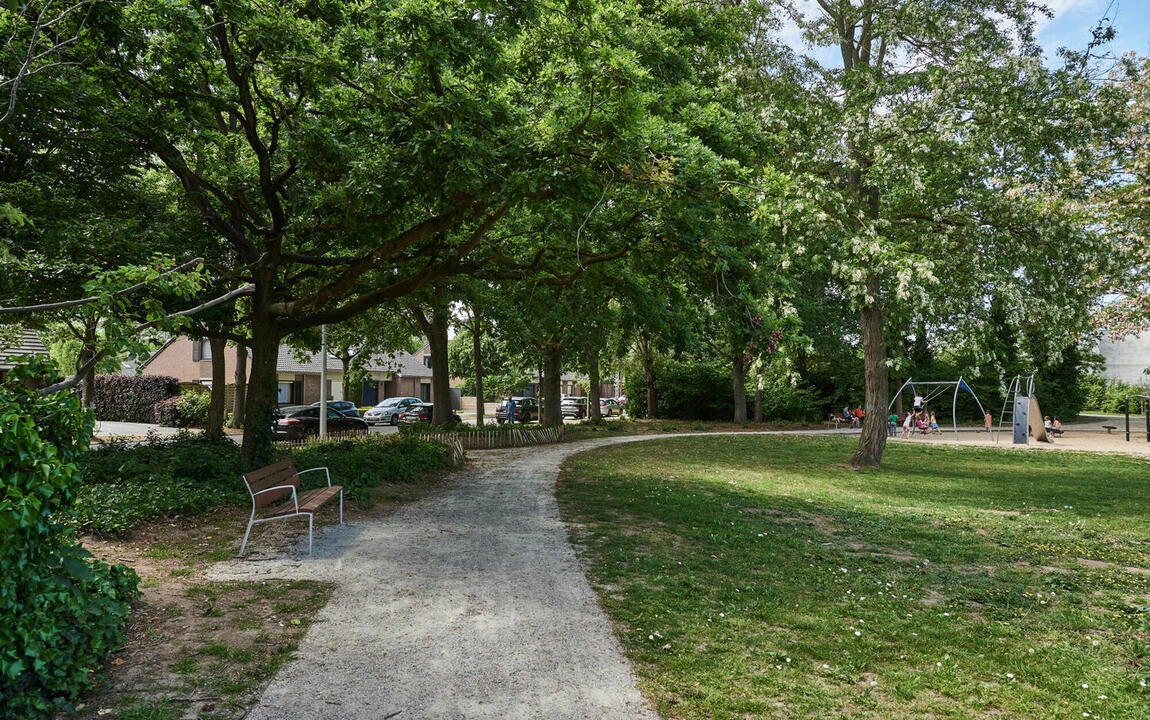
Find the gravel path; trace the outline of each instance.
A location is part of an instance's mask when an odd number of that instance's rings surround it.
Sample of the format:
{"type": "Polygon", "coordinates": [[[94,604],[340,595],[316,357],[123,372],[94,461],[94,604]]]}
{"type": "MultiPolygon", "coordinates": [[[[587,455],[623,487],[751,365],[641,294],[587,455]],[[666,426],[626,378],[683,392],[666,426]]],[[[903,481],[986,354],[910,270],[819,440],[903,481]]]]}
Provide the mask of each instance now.
{"type": "Polygon", "coordinates": [[[593,447],[648,438],[623,437],[541,447],[476,453],[448,491],[404,507],[388,518],[317,531],[314,554],[258,562],[235,560],[217,565],[208,576],[213,580],[310,579],[334,581],[340,586],[299,645],[298,658],[275,677],[248,717],[257,720],[298,718],[365,719],[545,718],[630,719],[658,717],[641,697],[631,668],[578,563],[559,515],[553,491],[560,463],[569,455],[593,447]]]}

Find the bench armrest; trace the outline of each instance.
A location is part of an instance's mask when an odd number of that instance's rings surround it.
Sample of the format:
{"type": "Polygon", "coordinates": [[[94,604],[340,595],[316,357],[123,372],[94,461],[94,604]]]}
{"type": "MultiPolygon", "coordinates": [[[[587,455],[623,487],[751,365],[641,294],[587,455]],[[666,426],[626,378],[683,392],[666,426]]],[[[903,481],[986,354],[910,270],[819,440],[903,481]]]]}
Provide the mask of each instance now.
{"type": "Polygon", "coordinates": [[[321,470],[324,471],[327,478],[327,483],[328,487],[331,487],[331,482],[329,469],[326,467],[317,467],[301,471],[297,471],[297,476],[310,472],[321,470]]]}
{"type": "Polygon", "coordinates": [[[296,510],[298,513],[298,505],[297,488],[293,485],[286,485],[282,486],[275,486],[251,493],[253,501],[253,514],[255,511],[255,496],[264,493],[276,490],[285,489],[290,489],[293,503],[295,504],[296,510]]]}

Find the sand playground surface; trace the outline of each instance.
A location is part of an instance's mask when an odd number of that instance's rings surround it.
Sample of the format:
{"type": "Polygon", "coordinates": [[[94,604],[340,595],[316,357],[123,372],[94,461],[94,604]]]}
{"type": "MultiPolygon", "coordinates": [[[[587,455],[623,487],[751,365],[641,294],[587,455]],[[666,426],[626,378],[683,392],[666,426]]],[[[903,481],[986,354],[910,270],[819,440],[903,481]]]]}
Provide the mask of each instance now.
{"type": "Polygon", "coordinates": [[[957,440],[953,430],[948,427],[937,434],[925,435],[916,432],[910,439],[902,439],[900,430],[899,437],[892,438],[890,442],[909,443],[936,443],[968,447],[973,446],[996,447],[1005,449],[1081,451],[1144,456],[1150,457],[1150,444],[1147,440],[1146,420],[1144,416],[1130,416],[1130,442],[1126,441],[1124,415],[1092,415],[1082,416],[1073,422],[1063,424],[1064,435],[1049,442],[1041,442],[1032,437],[1028,445],[1013,445],[1010,426],[1004,427],[1000,439],[996,432],[989,436],[981,427],[960,426],[957,440]],[[1104,426],[1111,426],[1117,429],[1108,431],[1104,426]]]}

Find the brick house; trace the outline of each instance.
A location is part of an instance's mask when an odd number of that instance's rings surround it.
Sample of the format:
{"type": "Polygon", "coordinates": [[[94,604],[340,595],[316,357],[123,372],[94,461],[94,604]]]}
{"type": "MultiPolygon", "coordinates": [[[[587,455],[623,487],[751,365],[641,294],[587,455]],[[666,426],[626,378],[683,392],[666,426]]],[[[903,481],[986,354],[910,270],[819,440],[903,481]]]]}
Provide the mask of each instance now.
{"type": "MultiPolygon", "coordinates": [[[[146,375],[165,375],[175,377],[184,388],[211,387],[212,359],[209,341],[179,336],[171,339],[139,366],[139,373],[146,375]]],[[[277,402],[282,405],[309,404],[320,401],[321,359],[315,354],[297,360],[295,349],[281,344],[277,360],[277,402]]],[[[328,356],[328,400],[343,400],[342,379],[343,366],[340,359],[328,356]]],[[[229,382],[226,391],[226,406],[229,412],[233,406],[235,387],[236,347],[229,344],[225,351],[225,376],[229,382]]]]}
{"type": "Polygon", "coordinates": [[[8,373],[15,365],[7,360],[10,356],[27,356],[36,355],[46,358],[50,355],[47,349],[36,332],[31,330],[21,330],[17,337],[14,345],[10,347],[0,347],[0,382],[6,381],[8,373]]]}
{"type": "MultiPolygon", "coordinates": [[[[432,388],[432,375],[430,346],[426,343],[414,353],[400,353],[393,357],[377,357],[370,360],[366,367],[369,377],[365,382],[363,399],[365,405],[373,405],[384,399],[392,397],[416,397],[426,402],[434,402],[434,394],[432,388]]],[[[457,378],[452,378],[448,381],[452,389],[452,405],[457,411],[460,407],[459,382],[457,378]]]]}

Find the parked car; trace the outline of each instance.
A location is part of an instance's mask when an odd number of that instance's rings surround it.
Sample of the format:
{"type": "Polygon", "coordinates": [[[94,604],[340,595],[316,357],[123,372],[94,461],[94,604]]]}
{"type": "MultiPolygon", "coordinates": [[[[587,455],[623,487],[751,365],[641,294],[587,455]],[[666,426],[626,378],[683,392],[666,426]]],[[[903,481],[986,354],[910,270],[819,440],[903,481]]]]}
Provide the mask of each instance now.
{"type": "Polygon", "coordinates": [[[586,417],[588,412],[587,405],[588,401],[586,397],[581,397],[569,396],[562,399],[561,404],[561,415],[565,418],[570,417],[576,419],[580,419],[586,417]]]}
{"type": "Polygon", "coordinates": [[[422,402],[420,398],[410,397],[394,397],[385,399],[366,412],[363,417],[370,425],[383,424],[397,425],[401,414],[411,406],[422,402]]]}
{"type": "Polygon", "coordinates": [[[602,398],[600,401],[600,413],[602,417],[621,416],[623,408],[620,403],[616,400],[612,398],[602,398]]]}
{"type": "MultiPolygon", "coordinates": [[[[291,406],[278,409],[278,418],[273,426],[273,436],[275,440],[297,440],[318,435],[319,431],[320,408],[313,406],[291,406]]],[[[348,417],[329,407],[327,417],[327,426],[328,432],[368,431],[368,425],[363,419],[356,417],[348,417]]]]}
{"type": "MultiPolygon", "coordinates": [[[[328,401],[328,407],[337,411],[347,417],[359,418],[360,416],[358,408],[355,404],[349,401],[328,401]]],[[[312,403],[312,407],[320,407],[320,402],[312,403]]]]}
{"type": "MultiPolygon", "coordinates": [[[[398,421],[407,424],[412,424],[420,422],[431,423],[433,416],[434,404],[430,403],[418,402],[407,407],[401,414],[398,421]]],[[[456,423],[463,422],[459,414],[452,412],[452,421],[456,423]]]]}
{"type": "MultiPolygon", "coordinates": [[[[515,404],[515,422],[520,423],[531,422],[533,419],[538,421],[540,414],[540,407],[538,402],[535,398],[521,397],[513,397],[515,404]]],[[[497,407],[496,412],[496,419],[497,423],[501,424],[507,421],[507,413],[506,400],[502,400],[497,407]]]]}

